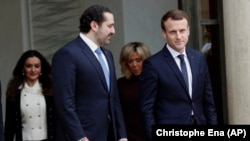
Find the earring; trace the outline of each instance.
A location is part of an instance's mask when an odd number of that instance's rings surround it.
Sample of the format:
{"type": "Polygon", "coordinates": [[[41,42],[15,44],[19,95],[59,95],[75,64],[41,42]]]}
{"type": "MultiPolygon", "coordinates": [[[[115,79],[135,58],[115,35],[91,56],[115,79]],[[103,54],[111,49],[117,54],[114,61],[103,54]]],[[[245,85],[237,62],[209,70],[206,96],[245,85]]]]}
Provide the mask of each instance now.
{"type": "Polygon", "coordinates": [[[24,72],[22,74],[24,77],[24,72]]]}
{"type": "Polygon", "coordinates": [[[42,73],[39,74],[42,75],[42,73]]]}

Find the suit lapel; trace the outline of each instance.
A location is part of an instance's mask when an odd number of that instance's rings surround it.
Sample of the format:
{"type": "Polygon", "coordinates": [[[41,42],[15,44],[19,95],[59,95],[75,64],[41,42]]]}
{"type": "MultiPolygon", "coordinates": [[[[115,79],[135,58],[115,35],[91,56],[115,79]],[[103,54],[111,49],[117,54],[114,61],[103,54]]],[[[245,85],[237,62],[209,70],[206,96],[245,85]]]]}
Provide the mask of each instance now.
{"type": "Polygon", "coordinates": [[[165,59],[169,67],[173,71],[176,76],[178,80],[181,84],[183,88],[183,90],[184,88],[186,92],[188,97],[190,98],[188,90],[183,77],[181,72],[174,59],[167,48],[165,47],[167,46],[164,46],[163,51],[163,53],[165,57],[165,59]]]}
{"type": "Polygon", "coordinates": [[[77,42],[79,46],[80,48],[81,46],[82,52],[91,63],[97,72],[98,76],[99,74],[99,78],[100,78],[103,85],[108,92],[108,90],[106,82],[105,76],[103,72],[102,68],[98,60],[95,55],[94,55],[92,51],[84,41],[79,37],[77,38],[77,42]]]}
{"type": "Polygon", "coordinates": [[[193,93],[194,95],[194,90],[195,90],[194,86],[196,86],[196,76],[197,78],[196,74],[198,74],[197,70],[198,71],[197,63],[198,63],[196,59],[195,60],[195,55],[188,49],[186,49],[186,51],[190,65],[192,76],[192,88],[193,92],[192,93],[192,98],[194,96],[193,93]]]}

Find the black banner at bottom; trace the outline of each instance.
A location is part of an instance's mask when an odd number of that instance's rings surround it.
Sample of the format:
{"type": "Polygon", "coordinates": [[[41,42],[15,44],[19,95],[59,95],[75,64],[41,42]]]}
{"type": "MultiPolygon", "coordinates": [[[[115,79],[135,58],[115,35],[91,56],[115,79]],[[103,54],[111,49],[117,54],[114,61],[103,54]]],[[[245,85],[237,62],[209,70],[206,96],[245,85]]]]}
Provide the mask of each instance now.
{"type": "Polygon", "coordinates": [[[250,125],[154,125],[152,128],[152,137],[153,141],[165,141],[169,139],[176,139],[185,140],[208,139],[220,139],[224,141],[225,140],[250,140],[250,125]]]}

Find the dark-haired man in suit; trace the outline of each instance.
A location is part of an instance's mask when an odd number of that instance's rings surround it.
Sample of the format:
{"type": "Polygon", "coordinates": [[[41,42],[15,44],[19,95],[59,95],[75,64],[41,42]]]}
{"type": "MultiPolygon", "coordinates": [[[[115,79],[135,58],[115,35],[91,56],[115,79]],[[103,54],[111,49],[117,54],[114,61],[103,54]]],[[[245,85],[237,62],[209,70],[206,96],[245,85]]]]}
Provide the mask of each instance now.
{"type": "Polygon", "coordinates": [[[111,52],[103,47],[104,46],[109,43],[112,36],[115,32],[114,23],[114,17],[109,8],[99,5],[93,5],[85,10],[80,19],[80,33],[78,37],[57,51],[53,57],[52,64],[52,71],[55,99],[58,121],[57,136],[56,140],[60,141],[64,140],[73,141],[125,141],[127,140],[123,116],[120,103],[116,81],[116,75],[113,57],[111,52]]]}
{"type": "Polygon", "coordinates": [[[161,51],[150,57],[144,61],[142,72],[140,79],[140,89],[141,109],[143,114],[145,126],[149,136],[151,135],[151,126],[155,124],[187,125],[198,124],[217,124],[217,118],[209,74],[205,58],[202,53],[186,47],[186,46],[190,32],[188,15],[183,11],[179,10],[171,10],[164,14],[161,20],[162,35],[166,39],[166,43],[161,51]]]}

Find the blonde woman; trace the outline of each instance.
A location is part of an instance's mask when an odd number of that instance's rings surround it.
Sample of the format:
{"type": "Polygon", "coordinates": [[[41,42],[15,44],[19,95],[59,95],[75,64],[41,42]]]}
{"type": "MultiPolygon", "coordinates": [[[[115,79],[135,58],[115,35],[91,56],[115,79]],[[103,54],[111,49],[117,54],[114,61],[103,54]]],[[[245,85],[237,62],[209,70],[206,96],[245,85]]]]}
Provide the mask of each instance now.
{"type": "Polygon", "coordinates": [[[139,94],[138,90],[139,90],[138,80],[140,75],[142,71],[143,63],[144,60],[151,55],[149,48],[143,43],[141,42],[130,42],[123,47],[120,54],[120,60],[121,70],[124,76],[118,79],[118,86],[120,97],[122,109],[124,114],[124,118],[127,132],[128,138],[129,141],[144,141],[146,140],[146,136],[144,130],[142,126],[142,121],[139,109],[139,94]]]}

